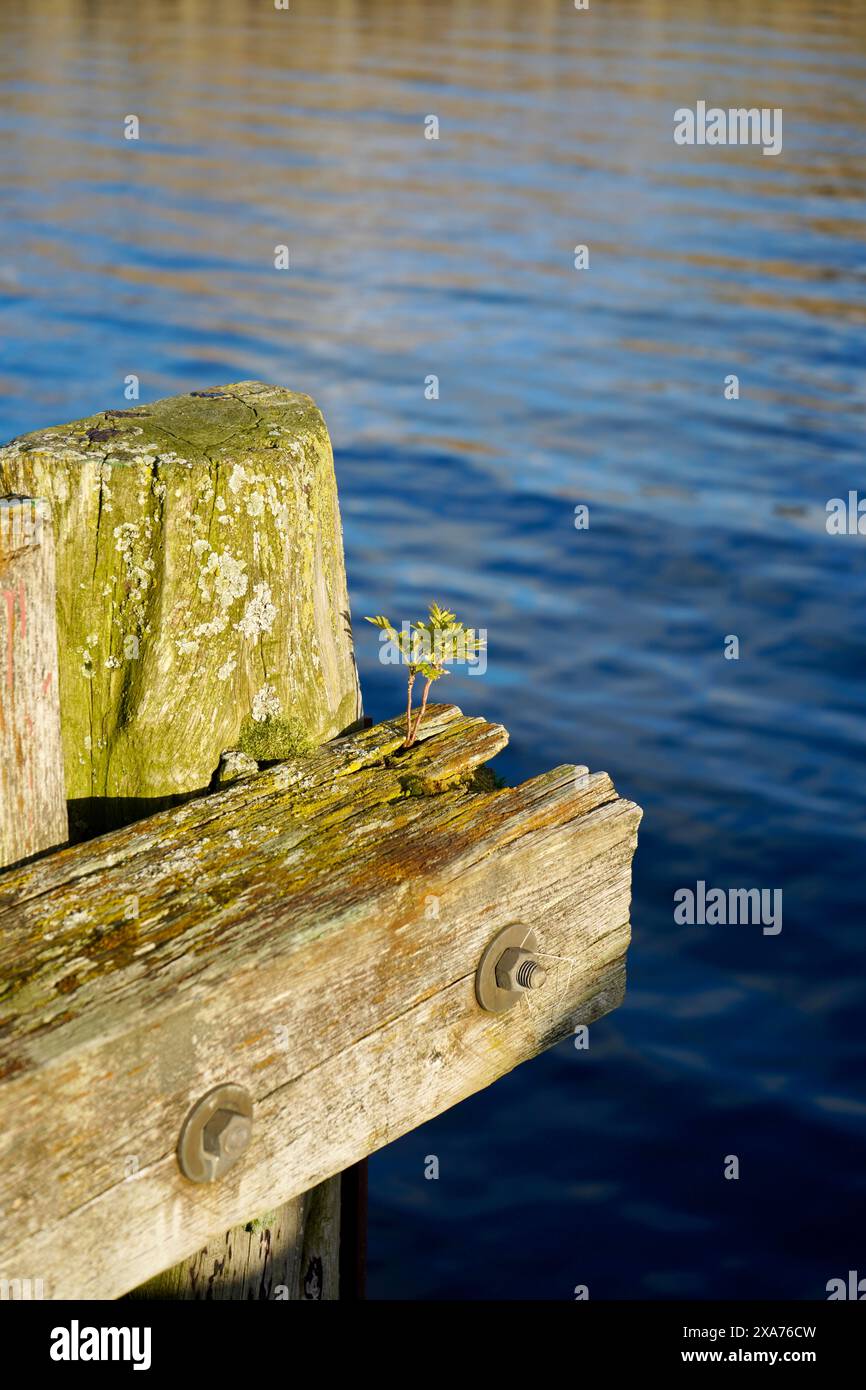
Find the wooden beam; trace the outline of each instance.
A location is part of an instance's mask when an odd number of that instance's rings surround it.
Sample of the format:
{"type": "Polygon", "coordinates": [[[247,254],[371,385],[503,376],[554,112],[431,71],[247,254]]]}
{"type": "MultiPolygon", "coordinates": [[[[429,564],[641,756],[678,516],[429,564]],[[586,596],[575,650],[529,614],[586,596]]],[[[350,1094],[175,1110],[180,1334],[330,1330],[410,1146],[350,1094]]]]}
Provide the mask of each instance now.
{"type": "Polygon", "coordinates": [[[493,789],[482,763],[507,741],[504,729],[440,705],[431,709],[418,746],[403,753],[400,719],[342,739],[126,829],[0,876],[0,965],[6,984],[0,1000],[0,1102],[9,1119],[0,1140],[0,1207],[5,1208],[0,1276],[43,1278],[48,1296],[112,1297],[204,1247],[212,1233],[301,1193],[471,1094],[621,1001],[628,939],[631,863],[641,811],[618,797],[607,775],[567,765],[512,789],[493,789]],[[241,1161],[215,1184],[196,1186],[180,1176],[174,1151],[183,1117],[200,1096],[223,1080],[243,1084],[254,1097],[253,1143],[241,1161]],[[496,931],[515,920],[535,929],[549,974],[546,985],[505,1014],[486,1014],[476,1003],[473,975],[483,950],[496,931]]]}
{"type": "Polygon", "coordinates": [[[7,865],[66,842],[68,835],[59,707],[53,534],[48,506],[43,500],[14,496],[0,498],[0,865],[7,865]]]}

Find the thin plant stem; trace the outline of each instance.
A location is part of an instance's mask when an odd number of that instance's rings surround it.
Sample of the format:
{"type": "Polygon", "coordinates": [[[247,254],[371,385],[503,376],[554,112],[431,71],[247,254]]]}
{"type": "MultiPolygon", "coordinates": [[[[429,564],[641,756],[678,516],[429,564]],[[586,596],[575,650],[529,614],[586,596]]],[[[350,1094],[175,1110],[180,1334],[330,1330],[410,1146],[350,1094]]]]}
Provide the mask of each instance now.
{"type": "Polygon", "coordinates": [[[412,694],[415,677],[414,672],[410,672],[408,679],[407,694],[407,713],[406,718],[407,722],[406,737],[404,747],[409,747],[412,739],[412,694]]]}
{"type": "Polygon", "coordinates": [[[427,701],[430,688],[432,682],[431,678],[428,678],[423,689],[421,706],[411,735],[410,744],[414,744],[417,737],[418,731],[426,709],[427,701]]]}

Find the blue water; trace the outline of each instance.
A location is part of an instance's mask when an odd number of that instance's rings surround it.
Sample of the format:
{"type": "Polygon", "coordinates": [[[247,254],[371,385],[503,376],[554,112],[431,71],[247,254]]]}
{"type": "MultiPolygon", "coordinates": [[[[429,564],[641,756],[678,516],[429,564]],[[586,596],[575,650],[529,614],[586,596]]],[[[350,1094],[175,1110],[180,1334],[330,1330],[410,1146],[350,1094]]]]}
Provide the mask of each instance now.
{"type": "MultiPolygon", "coordinates": [[[[564,761],[609,770],[620,792],[642,805],[627,1003],[593,1028],[589,1053],[557,1048],[371,1159],[370,1297],[570,1299],[579,1283],[595,1298],[824,1297],[827,1279],[866,1269],[863,927],[866,541],[826,534],[825,502],[863,484],[866,24],[858,0],[729,6],[685,0],[608,0],[578,14],[568,2],[294,0],[288,15],[261,3],[155,0],[130,5],[43,0],[5,9],[0,20],[2,223],[0,227],[0,424],[3,437],[123,404],[124,377],[139,374],[142,400],[254,376],[310,392],[324,409],[335,447],[353,612],[409,617],[435,597],[490,634],[486,677],[452,677],[447,696],[511,729],[498,769],[513,783],[564,761]],[[673,110],[697,102],[784,108],[784,152],[673,145],[673,110]],[[784,890],[784,930],[676,925],[672,893],[697,882],[784,890]],[[291,272],[273,270],[275,244],[290,245],[291,272]],[[126,114],[140,116],[141,140],[122,140],[126,114]],[[590,270],[573,269],[575,244],[590,246],[590,270]],[[739,374],[741,399],[723,399],[724,377],[739,374]],[[439,116],[440,140],[424,140],[425,115],[439,116]],[[740,660],[723,659],[726,635],[740,637],[740,660]],[[590,529],[574,530],[578,503],[590,506],[590,529]],[[739,1181],[722,1177],[729,1154],[740,1157],[739,1181]],[[429,1154],[440,1158],[440,1181],[423,1178],[429,1154]],[[439,400],[423,395],[429,373],[440,378],[439,400]]],[[[356,633],[366,710],[379,719],[397,711],[401,694],[370,629],[356,633]]]]}

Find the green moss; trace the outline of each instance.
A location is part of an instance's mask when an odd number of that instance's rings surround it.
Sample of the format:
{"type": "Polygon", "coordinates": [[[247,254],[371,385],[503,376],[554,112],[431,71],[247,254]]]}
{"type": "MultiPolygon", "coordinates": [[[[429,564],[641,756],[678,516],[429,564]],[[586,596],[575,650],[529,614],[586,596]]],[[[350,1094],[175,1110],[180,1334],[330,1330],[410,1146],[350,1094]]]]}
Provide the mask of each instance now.
{"type": "Polygon", "coordinates": [[[260,1232],[273,1226],[276,1221],[278,1213],[274,1210],[266,1213],[260,1217],[254,1219],[247,1223],[244,1228],[247,1233],[255,1234],[260,1232]]]}
{"type": "Polygon", "coordinates": [[[241,751],[259,762],[278,761],[308,755],[316,750],[316,742],[309,736],[301,720],[270,717],[257,722],[248,715],[241,726],[239,745],[241,751]]]}
{"type": "Polygon", "coordinates": [[[489,766],[482,766],[475,769],[465,783],[468,790],[479,792],[488,792],[506,789],[507,784],[503,778],[489,766]]]}
{"type": "MultiPolygon", "coordinates": [[[[430,775],[422,770],[416,773],[407,773],[399,777],[399,783],[403,796],[427,796],[460,790],[475,793],[487,793],[505,788],[506,784],[500,776],[487,766],[480,766],[469,772],[439,781],[431,779],[430,775]]],[[[399,766],[394,760],[385,760],[385,765],[399,766]]]]}
{"type": "Polygon", "coordinates": [[[414,774],[409,774],[399,779],[399,783],[402,791],[405,796],[415,797],[429,795],[431,790],[429,783],[421,776],[414,774]]]}

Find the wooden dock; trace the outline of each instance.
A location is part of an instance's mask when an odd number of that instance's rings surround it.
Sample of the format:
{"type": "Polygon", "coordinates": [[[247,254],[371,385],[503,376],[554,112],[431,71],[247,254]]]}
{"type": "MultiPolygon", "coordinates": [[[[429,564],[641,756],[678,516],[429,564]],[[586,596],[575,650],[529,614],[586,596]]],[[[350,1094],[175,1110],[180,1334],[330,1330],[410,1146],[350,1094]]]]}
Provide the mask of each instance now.
{"type": "Polygon", "coordinates": [[[618,1005],[623,996],[633,854],[641,810],[618,796],[608,776],[567,764],[511,789],[498,786],[485,765],[507,742],[505,729],[446,704],[430,707],[415,747],[404,750],[405,717],[363,728],[351,644],[332,463],[321,418],[290,394],[246,382],[194,398],[185,436],[179,428],[189,397],[123,414],[121,433],[103,439],[100,419],[31,437],[0,453],[0,491],[39,497],[42,534],[28,547],[0,547],[0,590],[26,583],[28,612],[40,626],[39,660],[21,645],[16,607],[0,605],[0,653],[15,688],[4,688],[4,799],[17,778],[15,824],[33,826],[26,801],[57,767],[62,723],[68,800],[85,838],[62,849],[62,791],[49,816],[33,801],[43,842],[5,830],[0,888],[0,1279],[41,1278],[51,1298],[179,1297],[338,1298],[340,1292],[340,1173],[618,1005]],[[516,927],[545,975],[540,988],[515,987],[500,1013],[480,1006],[476,975],[487,948],[505,928],[516,927]],[[242,743],[261,686],[273,691],[272,712],[253,733],[274,738],[274,759],[221,758],[242,743]],[[127,556],[114,543],[147,515],[151,534],[132,566],[156,577],[129,614],[127,556]],[[21,692],[38,700],[54,739],[21,751],[21,692]],[[48,679],[53,591],[52,528],[57,532],[58,615],[59,679],[48,679]],[[217,645],[188,660],[177,633],[218,624],[217,645]],[[89,626],[115,644],[118,664],[91,642],[89,676],[76,639],[89,626]],[[131,418],[141,462],[111,464],[106,447],[126,440],[131,418]],[[202,583],[193,540],[209,576],[219,576],[230,539],[235,589],[202,583]],[[119,516],[108,529],[91,504],[105,477],[119,516]],[[262,534],[255,495],[269,496],[284,507],[262,534]],[[211,1181],[193,1180],[180,1135],[186,1135],[211,1181]],[[167,562],[186,524],[186,572],[167,562]],[[201,1103],[217,1089],[217,1116],[198,1129],[201,1103]],[[123,641],[136,635],[138,656],[123,662],[123,641]],[[295,564],[300,529],[309,563],[295,564]],[[183,751],[169,766],[161,740],[183,751]],[[92,734],[81,737],[85,695],[92,734]]]}

